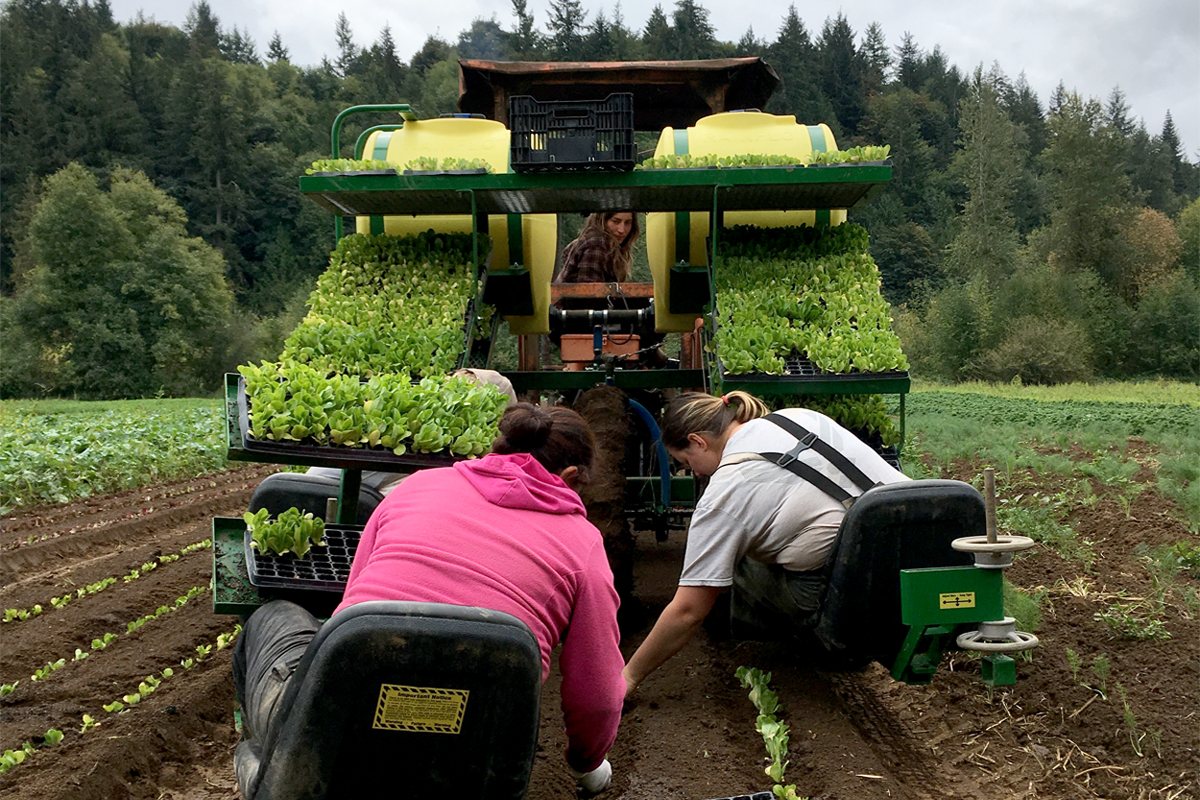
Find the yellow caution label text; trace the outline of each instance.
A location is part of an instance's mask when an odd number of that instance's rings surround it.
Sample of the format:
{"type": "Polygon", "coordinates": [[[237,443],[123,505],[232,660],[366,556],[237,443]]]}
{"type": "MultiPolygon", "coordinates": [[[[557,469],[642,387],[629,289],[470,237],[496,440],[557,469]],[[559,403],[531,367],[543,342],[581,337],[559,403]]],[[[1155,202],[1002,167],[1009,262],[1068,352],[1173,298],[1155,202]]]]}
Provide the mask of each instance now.
{"type": "Polygon", "coordinates": [[[952,592],[939,594],[939,606],[941,610],[974,608],[976,605],[976,596],[975,592],[952,592]]]}
{"type": "Polygon", "coordinates": [[[382,684],[373,724],[376,729],[417,732],[459,734],[470,691],[437,688],[382,684]]]}

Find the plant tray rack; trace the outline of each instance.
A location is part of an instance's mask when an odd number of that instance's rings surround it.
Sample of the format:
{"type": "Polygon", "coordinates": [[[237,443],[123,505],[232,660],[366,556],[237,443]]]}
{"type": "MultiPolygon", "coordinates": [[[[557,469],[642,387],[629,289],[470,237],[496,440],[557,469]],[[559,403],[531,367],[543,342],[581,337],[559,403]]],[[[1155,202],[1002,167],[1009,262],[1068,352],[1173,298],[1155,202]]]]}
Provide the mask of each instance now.
{"type": "Polygon", "coordinates": [[[312,547],[302,559],[292,554],[281,555],[260,553],[252,546],[250,530],[245,531],[245,559],[250,582],[257,587],[316,590],[340,593],[344,591],[353,559],[362,531],[360,526],[326,526],[324,534],[324,545],[312,547]]]}

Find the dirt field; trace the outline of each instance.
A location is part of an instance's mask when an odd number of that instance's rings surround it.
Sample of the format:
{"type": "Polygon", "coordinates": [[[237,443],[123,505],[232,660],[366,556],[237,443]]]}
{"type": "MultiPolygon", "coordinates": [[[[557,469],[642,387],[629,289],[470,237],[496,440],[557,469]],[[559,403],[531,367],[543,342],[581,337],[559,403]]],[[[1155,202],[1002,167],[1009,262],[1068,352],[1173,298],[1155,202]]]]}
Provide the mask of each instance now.
{"type": "MultiPolygon", "coordinates": [[[[724,642],[702,635],[638,689],[613,751],[613,800],[701,800],[768,790],[762,741],[753,728],[754,709],[732,675],[740,664],[770,670],[792,731],[787,781],[813,800],[900,798],[1183,800],[1196,798],[1200,745],[1200,625],[1182,604],[1169,604],[1164,618],[1170,640],[1117,639],[1093,617],[1117,596],[1144,598],[1153,591],[1149,573],[1132,553],[1136,543],[1170,544],[1190,538],[1168,502],[1152,489],[1141,493],[1127,513],[1103,486],[1097,486],[1098,504],[1073,511],[1072,523],[1099,555],[1090,574],[1040,548],[1009,571],[1016,585],[1048,589],[1039,649],[1029,662],[1019,661],[1016,687],[989,692],[979,677],[978,662],[960,653],[948,662],[928,688],[895,684],[878,665],[853,675],[817,672],[786,644],[724,642]],[[1084,683],[1100,683],[1090,667],[1098,654],[1109,659],[1105,698],[1084,683]],[[1077,676],[1068,662],[1068,648],[1083,659],[1077,676]]],[[[0,701],[0,750],[40,744],[48,728],[66,732],[61,744],[41,748],[0,778],[0,798],[55,798],[215,800],[239,797],[233,777],[234,705],[227,650],[217,650],[186,672],[178,664],[232,629],[236,620],[211,614],[210,550],[196,550],[125,583],[121,575],[208,537],[212,515],[240,515],[254,485],[273,468],[251,467],[189,481],[0,517],[0,608],[44,607],[41,615],[0,625],[0,681],[19,685],[0,701]],[[102,706],[136,689],[139,681],[168,667],[176,673],[137,706],[123,713],[104,713],[102,706]],[[127,634],[127,624],[173,602],[195,586],[204,589],[195,599],[127,634]],[[111,576],[117,583],[55,609],[49,600],[111,576]],[[107,632],[120,634],[110,645],[77,662],[71,657],[107,632]],[[63,657],[67,663],[35,683],[34,671],[63,657]],[[96,718],[100,727],[79,733],[84,713],[96,718]]],[[[670,597],[682,555],[682,535],[660,545],[645,532],[636,536],[635,592],[653,618],[670,597]]],[[[544,689],[542,741],[529,795],[534,800],[574,797],[574,783],[563,763],[556,675],[544,689]]],[[[645,627],[623,644],[630,653],[645,634],[645,627]]],[[[1197,581],[1184,575],[1179,586],[1194,591],[1197,581]]],[[[964,463],[959,477],[970,477],[976,468],[964,463]]]]}

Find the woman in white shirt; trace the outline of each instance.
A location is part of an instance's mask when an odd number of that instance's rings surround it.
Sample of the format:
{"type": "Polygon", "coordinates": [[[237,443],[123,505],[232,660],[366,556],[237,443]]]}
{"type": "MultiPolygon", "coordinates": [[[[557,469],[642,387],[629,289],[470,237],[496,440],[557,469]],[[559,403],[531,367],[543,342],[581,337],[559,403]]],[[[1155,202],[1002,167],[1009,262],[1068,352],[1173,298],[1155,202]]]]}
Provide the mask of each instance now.
{"type": "Polygon", "coordinates": [[[824,568],[849,503],[872,485],[909,480],[854,434],[818,412],[794,407],[772,414],[763,402],[744,391],[734,391],[721,397],[691,392],[672,400],[664,414],[662,437],[669,454],[687,468],[711,479],[692,516],[681,577],[676,594],[624,670],[628,695],[652,671],[682,648],[709,614],[722,591],[733,586],[735,607],[769,625],[801,624],[817,610],[824,581],[824,568]]]}

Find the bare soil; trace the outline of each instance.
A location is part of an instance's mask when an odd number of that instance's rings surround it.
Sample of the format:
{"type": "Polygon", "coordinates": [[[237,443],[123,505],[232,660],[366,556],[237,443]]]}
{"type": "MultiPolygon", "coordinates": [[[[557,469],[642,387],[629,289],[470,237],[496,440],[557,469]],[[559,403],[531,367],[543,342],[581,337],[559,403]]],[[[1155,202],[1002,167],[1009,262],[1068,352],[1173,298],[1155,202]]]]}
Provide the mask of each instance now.
{"type": "MultiPolygon", "coordinates": [[[[1196,800],[1200,743],[1200,624],[1183,596],[1200,584],[1184,573],[1169,588],[1162,618],[1172,638],[1162,641],[1119,638],[1093,616],[1116,601],[1155,597],[1150,575],[1133,546],[1195,541],[1171,503],[1149,487],[1125,511],[1108,487],[1095,486],[1098,503],[1072,512],[1071,523],[1099,554],[1091,572],[1039,546],[1008,571],[1017,586],[1047,591],[1040,647],[1028,661],[1019,660],[1017,686],[990,691],[979,678],[979,661],[961,653],[949,658],[929,687],[896,684],[878,664],[858,673],[822,673],[787,643],[736,642],[703,632],[641,687],[627,709],[611,759],[614,766],[613,800],[705,800],[771,789],[752,705],[732,675],[740,664],[771,671],[792,734],[786,780],[813,800],[1061,798],[1065,800],[1196,800]],[[1092,664],[1101,655],[1111,664],[1102,695],[1092,664]],[[1067,650],[1077,653],[1082,667],[1074,674],[1067,650]]],[[[0,798],[231,800],[238,797],[231,760],[237,738],[228,648],[167,680],[135,709],[108,715],[100,708],[233,628],[236,619],[213,615],[209,593],[127,635],[125,625],[209,581],[212,551],[198,550],[126,584],[119,577],[158,555],[169,555],[210,535],[210,517],[240,515],[255,485],[274,468],[248,468],[67,505],[38,508],[0,518],[0,608],[45,607],[40,616],[0,625],[0,683],[19,682],[14,693],[0,699],[0,751],[41,742],[50,727],[65,731],[63,743],[38,749],[27,761],[0,776],[0,798]],[[117,584],[56,610],[48,600],[113,575],[117,584]],[[71,656],[108,631],[120,634],[110,646],[74,663],[71,656]],[[61,657],[66,665],[35,683],[28,676],[61,657]],[[80,734],[83,713],[96,717],[101,726],[80,734]]],[[[641,627],[628,634],[622,648],[631,653],[674,590],[682,556],[682,533],[659,545],[648,532],[634,536],[634,592],[649,613],[641,627]]],[[[563,762],[557,674],[544,688],[540,749],[529,793],[531,800],[574,797],[574,783],[563,762]]],[[[961,464],[959,477],[973,477],[977,465],[961,464]]]]}

